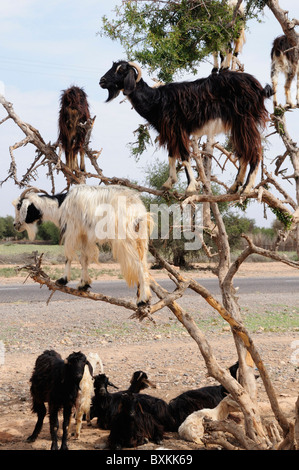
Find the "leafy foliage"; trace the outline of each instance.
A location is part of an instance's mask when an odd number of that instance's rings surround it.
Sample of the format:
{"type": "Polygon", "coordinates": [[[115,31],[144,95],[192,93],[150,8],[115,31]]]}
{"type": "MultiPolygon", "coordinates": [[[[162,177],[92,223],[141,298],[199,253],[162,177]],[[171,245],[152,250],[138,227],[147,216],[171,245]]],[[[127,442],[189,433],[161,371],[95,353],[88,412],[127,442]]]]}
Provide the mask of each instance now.
{"type": "Polygon", "coordinates": [[[140,2],[136,1],[127,1],[115,9],[116,18],[111,20],[106,17],[102,18],[103,24],[101,34],[108,36],[113,40],[117,40],[122,44],[129,59],[148,66],[152,70],[158,70],[158,78],[166,82],[171,81],[175,72],[186,71],[196,74],[198,64],[214,51],[220,51],[226,48],[228,43],[237,37],[243,24],[243,19],[238,16],[233,20],[233,13],[226,3],[219,0],[184,0],[178,1],[170,0],[165,2],[151,1],[140,2]]]}
{"type": "Polygon", "coordinates": [[[19,233],[15,230],[13,224],[15,219],[11,216],[7,216],[5,217],[0,217],[0,239],[12,238],[17,238],[19,239],[24,238],[24,234],[20,233],[19,233]]]}
{"type": "Polygon", "coordinates": [[[150,134],[148,125],[144,124],[140,124],[138,128],[134,131],[134,135],[136,136],[136,140],[135,142],[131,142],[127,145],[130,147],[130,151],[131,155],[135,158],[136,161],[138,161],[143,152],[146,150],[147,145],[152,144],[152,140],[150,134]]]}
{"type": "MultiPolygon", "coordinates": [[[[13,225],[14,219],[12,216],[7,216],[5,217],[0,217],[0,240],[3,240],[11,238],[18,240],[25,239],[27,238],[27,231],[22,232],[18,232],[15,230],[13,225]]],[[[58,228],[51,222],[43,222],[38,228],[37,237],[35,237],[39,240],[43,240],[52,242],[54,244],[58,244],[60,239],[60,233],[58,228]]]]}

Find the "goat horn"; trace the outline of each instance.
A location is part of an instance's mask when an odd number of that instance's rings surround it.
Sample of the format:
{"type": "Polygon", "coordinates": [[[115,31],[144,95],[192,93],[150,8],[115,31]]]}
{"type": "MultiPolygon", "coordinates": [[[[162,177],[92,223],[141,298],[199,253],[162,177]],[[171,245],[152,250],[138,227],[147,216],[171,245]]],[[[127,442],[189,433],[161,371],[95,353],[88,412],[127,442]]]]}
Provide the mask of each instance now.
{"type": "Polygon", "coordinates": [[[33,192],[37,193],[41,192],[47,194],[49,194],[46,191],[38,189],[39,188],[34,187],[31,187],[27,188],[21,193],[20,198],[24,198],[25,196],[28,192],[33,192]]]}
{"type": "Polygon", "coordinates": [[[128,62],[130,66],[134,67],[136,69],[137,73],[136,83],[138,83],[140,80],[142,75],[142,71],[139,65],[134,62],[128,62]]]}

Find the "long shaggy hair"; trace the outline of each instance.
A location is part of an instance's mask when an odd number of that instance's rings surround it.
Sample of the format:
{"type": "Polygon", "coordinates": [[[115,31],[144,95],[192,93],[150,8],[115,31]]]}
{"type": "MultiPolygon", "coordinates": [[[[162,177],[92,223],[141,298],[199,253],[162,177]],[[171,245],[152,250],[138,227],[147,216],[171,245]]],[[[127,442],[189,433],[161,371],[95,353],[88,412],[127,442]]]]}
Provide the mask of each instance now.
{"type": "Polygon", "coordinates": [[[62,451],[67,449],[68,429],[72,410],[75,405],[79,389],[79,385],[84,372],[84,367],[89,364],[85,355],[80,352],[74,352],[68,356],[65,361],[61,358],[60,354],[53,350],[46,350],[37,358],[33,372],[30,380],[31,384],[30,390],[32,398],[32,411],[36,413],[38,417],[33,433],[27,439],[28,442],[34,442],[38,436],[42,428],[44,418],[46,414],[46,410],[45,403],[48,403],[49,411],[50,430],[52,442],[51,449],[55,451],[58,447],[57,437],[58,421],[58,411],[63,408],[63,433],[61,447],[62,451]]]}
{"type": "Polygon", "coordinates": [[[169,177],[162,187],[169,189],[176,180],[175,160],[180,157],[185,167],[189,184],[186,192],[194,192],[197,188],[197,183],[194,177],[189,160],[191,135],[199,136],[206,135],[210,138],[222,132],[230,132],[232,145],[240,162],[239,171],[230,192],[236,192],[243,184],[248,163],[251,167],[242,191],[249,191],[253,185],[262,155],[261,138],[260,133],[264,127],[268,118],[268,114],[264,104],[265,97],[271,97],[272,89],[268,84],[264,89],[259,82],[250,74],[227,71],[218,74],[214,73],[207,77],[190,82],[171,83],[152,88],[147,85],[141,77],[141,70],[138,65],[130,62],[121,61],[113,64],[112,68],[100,79],[101,87],[109,90],[108,102],[117,96],[121,90],[129,99],[136,111],[158,132],[160,145],[167,147],[169,155],[169,177]]]}
{"type": "Polygon", "coordinates": [[[138,398],[140,396],[133,394],[126,393],[123,394],[119,403],[118,411],[112,421],[110,433],[108,439],[108,444],[110,449],[118,450],[124,447],[130,448],[138,446],[150,441],[160,444],[163,438],[164,430],[162,425],[157,421],[155,416],[143,409],[138,398]]]}
{"type": "Polygon", "coordinates": [[[27,230],[32,240],[35,236],[37,223],[48,220],[59,226],[66,259],[65,272],[63,277],[56,282],[60,284],[66,284],[70,279],[71,261],[77,258],[77,252],[80,252],[80,261],[82,268],[82,275],[78,288],[87,290],[91,282],[88,272],[88,265],[98,261],[98,244],[110,243],[114,259],[120,263],[121,271],[129,287],[137,285],[137,304],[142,305],[148,303],[150,298],[149,276],[147,263],[148,243],[152,227],[152,220],[137,192],[121,186],[91,186],[80,184],[72,187],[69,192],[53,196],[38,194],[39,190],[35,188],[29,188],[23,192],[17,200],[13,202],[15,209],[15,220],[14,225],[17,231],[27,230]]]}
{"type": "Polygon", "coordinates": [[[84,90],[76,86],[73,86],[63,91],[60,100],[60,108],[58,125],[59,129],[58,141],[61,145],[65,153],[66,165],[72,170],[78,170],[77,154],[80,153],[80,170],[85,171],[84,153],[85,155],[84,147],[87,131],[86,127],[79,125],[86,123],[90,117],[89,105],[87,100],[87,96],[84,90]]]}

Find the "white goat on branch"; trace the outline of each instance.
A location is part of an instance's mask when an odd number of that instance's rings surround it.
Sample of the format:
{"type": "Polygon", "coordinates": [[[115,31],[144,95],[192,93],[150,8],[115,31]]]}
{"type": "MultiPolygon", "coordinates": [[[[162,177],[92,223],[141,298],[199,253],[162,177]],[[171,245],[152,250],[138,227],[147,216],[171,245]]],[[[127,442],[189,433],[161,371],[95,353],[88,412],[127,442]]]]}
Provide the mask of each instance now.
{"type": "Polygon", "coordinates": [[[149,275],[148,273],[147,258],[149,234],[152,227],[152,220],[140,198],[137,192],[120,186],[99,186],[77,185],[71,188],[69,192],[52,196],[47,194],[37,194],[43,192],[36,188],[28,188],[12,203],[15,207],[15,220],[14,225],[17,231],[27,230],[28,236],[32,241],[35,237],[38,223],[45,221],[51,221],[60,228],[66,259],[64,276],[56,282],[61,285],[65,285],[70,279],[71,262],[76,258],[76,253],[80,252],[80,261],[82,268],[81,278],[78,288],[84,290],[88,290],[91,281],[88,272],[88,265],[93,261],[98,262],[98,245],[108,242],[111,246],[114,259],[120,263],[121,271],[129,287],[137,284],[137,307],[148,304],[150,299],[149,275]]]}

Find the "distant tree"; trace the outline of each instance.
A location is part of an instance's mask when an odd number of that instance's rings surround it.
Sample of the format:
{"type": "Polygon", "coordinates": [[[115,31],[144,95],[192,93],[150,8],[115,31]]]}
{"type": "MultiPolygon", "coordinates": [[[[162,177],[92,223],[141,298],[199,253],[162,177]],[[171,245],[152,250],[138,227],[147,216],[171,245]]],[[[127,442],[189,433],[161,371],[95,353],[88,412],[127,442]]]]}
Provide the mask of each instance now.
{"type": "Polygon", "coordinates": [[[14,218],[11,216],[8,216],[4,217],[0,217],[0,239],[4,239],[12,237],[18,239],[22,239],[26,236],[25,232],[20,233],[15,230],[14,227],[13,222],[14,224],[14,218]]]}
{"type": "Polygon", "coordinates": [[[223,219],[226,229],[230,246],[233,251],[242,248],[243,244],[243,241],[241,237],[242,234],[246,234],[248,235],[252,234],[255,227],[255,221],[246,217],[237,215],[230,210],[223,215],[223,219]]]}
{"type": "MultiPolygon", "coordinates": [[[[183,225],[181,229],[181,238],[177,239],[173,237],[174,230],[173,229],[174,218],[173,213],[169,212],[169,232],[166,239],[159,238],[153,241],[154,246],[164,253],[165,256],[173,262],[176,266],[187,267],[188,265],[187,257],[188,253],[184,248],[184,244],[183,225]]],[[[168,164],[157,159],[154,160],[144,168],[145,174],[145,184],[149,187],[155,189],[160,189],[168,174],[168,164]]],[[[176,202],[176,199],[171,197],[171,192],[164,196],[155,196],[149,195],[143,198],[145,204],[149,212],[154,205],[158,208],[169,207],[176,202]]],[[[158,231],[161,236],[161,214],[158,214],[158,220],[155,221],[158,226],[158,231]]],[[[181,188],[180,177],[174,188],[177,191],[183,190],[183,185],[181,188]]],[[[182,218],[180,223],[183,223],[182,218]]]]}
{"type": "Polygon", "coordinates": [[[50,241],[54,244],[59,244],[60,236],[60,232],[58,228],[51,222],[44,222],[39,226],[37,234],[37,239],[41,240],[50,241]]]}

